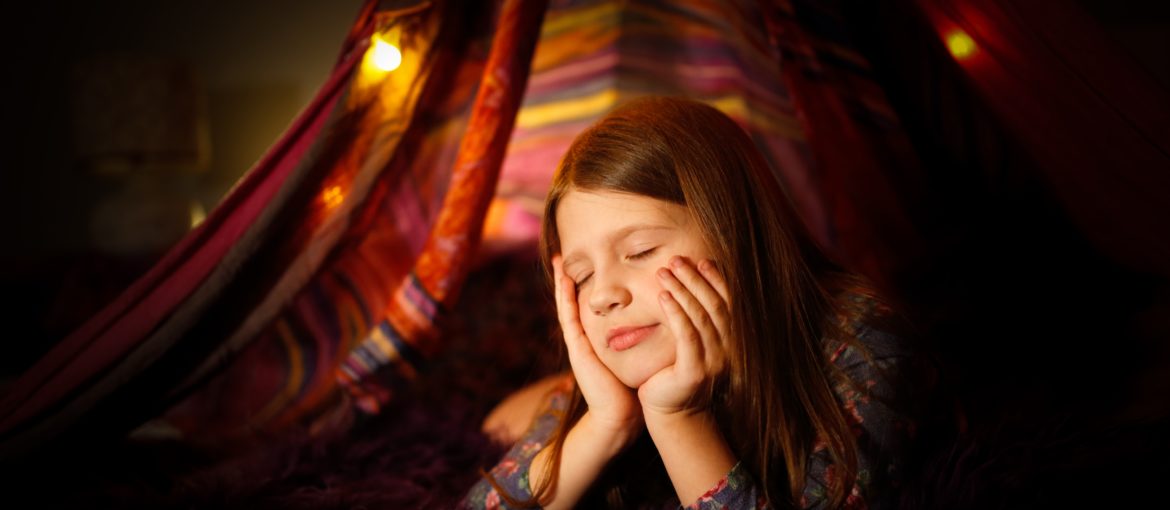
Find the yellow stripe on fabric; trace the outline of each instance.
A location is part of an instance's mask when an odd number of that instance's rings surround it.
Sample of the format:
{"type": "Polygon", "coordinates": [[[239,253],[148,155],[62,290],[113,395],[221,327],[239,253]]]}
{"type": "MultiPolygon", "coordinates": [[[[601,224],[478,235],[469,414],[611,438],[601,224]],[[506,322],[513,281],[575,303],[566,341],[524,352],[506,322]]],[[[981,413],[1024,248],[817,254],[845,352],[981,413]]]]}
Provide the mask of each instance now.
{"type": "Polygon", "coordinates": [[[532,72],[534,76],[545,71],[556,69],[561,66],[571,65],[570,60],[594,55],[615,44],[620,32],[612,27],[584,27],[582,30],[546,40],[542,40],[532,61],[532,72]]]}
{"type": "Polygon", "coordinates": [[[285,408],[289,402],[296,396],[302,384],[304,376],[304,360],[294,335],[286,320],[282,319],[275,323],[275,330],[287,354],[289,371],[286,383],[274,399],[267,404],[253,417],[248,422],[253,426],[260,426],[285,408]]]}
{"type": "Polygon", "coordinates": [[[557,16],[547,18],[543,24],[541,31],[542,38],[582,26],[593,26],[609,18],[616,20],[622,10],[630,7],[626,5],[620,5],[616,2],[609,2],[604,4],[576,9],[567,9],[559,12],[557,16]]]}
{"type": "Polygon", "coordinates": [[[391,340],[387,338],[380,327],[375,327],[369,338],[379,350],[384,355],[388,361],[395,361],[401,359],[401,356],[391,340]]]}
{"type": "Polygon", "coordinates": [[[750,111],[740,95],[732,95],[706,100],[708,104],[735,118],[741,119],[751,125],[768,133],[778,134],[794,140],[804,140],[804,133],[795,117],[785,115],[779,116],[750,111]]]}
{"type": "Polygon", "coordinates": [[[571,120],[595,117],[607,111],[613,107],[618,98],[618,93],[616,89],[610,88],[591,95],[575,99],[545,104],[527,106],[520,111],[516,120],[516,126],[521,128],[530,129],[545,125],[571,120]]]}

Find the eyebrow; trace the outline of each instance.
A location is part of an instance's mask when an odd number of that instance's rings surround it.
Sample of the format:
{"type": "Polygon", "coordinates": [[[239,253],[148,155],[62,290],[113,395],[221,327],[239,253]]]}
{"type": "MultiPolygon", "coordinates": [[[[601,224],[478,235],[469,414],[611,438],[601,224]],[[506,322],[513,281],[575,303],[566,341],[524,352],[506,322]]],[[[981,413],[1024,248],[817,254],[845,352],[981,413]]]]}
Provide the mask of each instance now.
{"type": "MultiPolygon", "coordinates": [[[[649,230],[674,230],[676,227],[665,225],[643,224],[633,224],[619,229],[608,236],[605,241],[611,244],[621,240],[633,233],[638,231],[649,230]]],[[[584,256],[580,251],[575,251],[564,256],[561,266],[568,266],[584,256]]]]}

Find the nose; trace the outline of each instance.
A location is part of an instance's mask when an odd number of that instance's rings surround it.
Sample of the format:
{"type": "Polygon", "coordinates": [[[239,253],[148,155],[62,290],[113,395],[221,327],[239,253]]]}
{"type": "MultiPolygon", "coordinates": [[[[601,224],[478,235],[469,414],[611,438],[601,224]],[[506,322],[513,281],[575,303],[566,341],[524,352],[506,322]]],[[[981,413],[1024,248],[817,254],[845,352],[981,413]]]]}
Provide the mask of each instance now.
{"type": "Polygon", "coordinates": [[[594,285],[589,298],[589,307],[595,315],[604,316],[614,311],[629,305],[633,297],[626,286],[619,283],[612,278],[606,279],[595,273],[594,278],[594,285]]]}

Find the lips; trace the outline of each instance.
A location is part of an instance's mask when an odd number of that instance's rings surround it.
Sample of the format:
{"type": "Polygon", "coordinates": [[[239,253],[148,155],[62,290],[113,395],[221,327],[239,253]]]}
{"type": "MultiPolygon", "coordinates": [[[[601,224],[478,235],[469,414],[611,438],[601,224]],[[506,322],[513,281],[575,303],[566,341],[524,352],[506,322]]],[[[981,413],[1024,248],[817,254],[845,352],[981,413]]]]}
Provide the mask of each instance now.
{"type": "Polygon", "coordinates": [[[655,330],[658,324],[650,324],[652,325],[621,327],[615,328],[610,330],[607,335],[607,346],[616,351],[622,351],[631,348],[639,343],[655,330]]]}

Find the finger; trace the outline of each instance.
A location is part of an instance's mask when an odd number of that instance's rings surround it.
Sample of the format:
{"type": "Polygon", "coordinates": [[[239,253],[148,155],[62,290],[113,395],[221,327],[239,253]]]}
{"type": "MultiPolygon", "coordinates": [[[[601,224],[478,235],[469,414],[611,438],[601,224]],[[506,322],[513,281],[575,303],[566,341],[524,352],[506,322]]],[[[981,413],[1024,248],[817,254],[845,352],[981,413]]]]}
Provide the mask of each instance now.
{"type": "Polygon", "coordinates": [[[693,267],[680,257],[674,257],[671,261],[674,275],[695,297],[702,305],[717,332],[720,346],[726,348],[726,343],[730,334],[730,320],[729,303],[726,299],[726,285],[721,276],[715,271],[714,264],[707,260],[700,261],[697,267],[693,267]],[[708,279],[707,274],[714,272],[714,282],[708,279]]]}
{"type": "Polygon", "coordinates": [[[670,328],[676,339],[676,357],[675,366],[676,372],[687,377],[696,377],[702,373],[702,340],[700,334],[683,308],[670,291],[663,291],[658,294],[660,302],[670,328]]]}
{"type": "Polygon", "coordinates": [[[553,258],[556,299],[558,310],[558,318],[563,326],[574,332],[580,331],[581,326],[576,298],[576,290],[574,282],[564,274],[562,258],[558,255],[553,258]]]}
{"type": "Polygon", "coordinates": [[[554,272],[554,299],[557,310],[557,316],[563,330],[567,329],[566,326],[570,323],[567,320],[567,315],[565,303],[566,299],[566,290],[563,281],[564,276],[561,255],[554,255],[552,260],[554,272]]]}
{"type": "Polygon", "coordinates": [[[706,259],[699,262],[697,269],[709,283],[717,292],[725,303],[730,304],[730,293],[725,279],[723,275],[716,266],[712,260],[706,259]]]}
{"type": "Polygon", "coordinates": [[[562,288],[561,298],[562,318],[562,326],[568,329],[572,333],[580,335],[584,335],[583,327],[580,321],[579,312],[576,300],[576,293],[575,286],[570,277],[562,275],[560,284],[562,288]]]}
{"type": "Polygon", "coordinates": [[[560,275],[557,279],[557,285],[560,289],[558,301],[558,315],[570,363],[576,373],[579,369],[588,372],[593,372],[604,368],[585,332],[579,316],[576,294],[576,285],[571,278],[563,273],[563,259],[556,258],[554,262],[554,275],[560,275]]]}
{"type": "Polygon", "coordinates": [[[726,335],[729,322],[729,310],[726,292],[721,292],[719,287],[727,288],[718,272],[713,276],[717,279],[714,283],[707,277],[714,269],[714,265],[706,260],[700,261],[697,268],[692,266],[680,257],[674,257],[671,261],[672,273],[690,292],[704,308],[721,336],[726,335]]]}
{"type": "Polygon", "coordinates": [[[566,344],[571,354],[579,348],[580,338],[584,336],[576,304],[575,287],[570,278],[564,275],[561,255],[554,255],[553,259],[554,277],[554,290],[558,316],[566,344]]]}
{"type": "Polygon", "coordinates": [[[729,317],[726,304],[721,297],[697,270],[679,257],[671,259],[671,265],[676,267],[672,273],[663,274],[664,286],[670,290],[687,313],[700,335],[705,372],[714,373],[724,370],[725,353],[729,343],[729,317]],[[703,296],[707,303],[702,302],[698,296],[703,296]],[[691,282],[689,287],[684,284],[684,280],[691,282]]]}
{"type": "Polygon", "coordinates": [[[563,272],[563,258],[558,254],[552,256],[552,264],[554,273],[553,277],[554,289],[554,301],[558,308],[558,317],[559,319],[561,292],[562,292],[560,283],[563,272]]]}
{"type": "MultiPolygon", "coordinates": [[[[669,291],[688,316],[705,341],[709,340],[719,342],[723,334],[717,326],[708,310],[708,306],[715,307],[721,306],[718,296],[712,288],[704,282],[694,284],[695,289],[689,288],[678,276],[684,275],[691,280],[703,280],[689,265],[683,262],[673,271],[663,268],[658,271],[660,281],[665,289],[669,291]],[[705,295],[707,300],[716,300],[710,305],[703,303],[696,293],[705,295]]],[[[677,258],[671,262],[679,262],[677,258]]]]}

